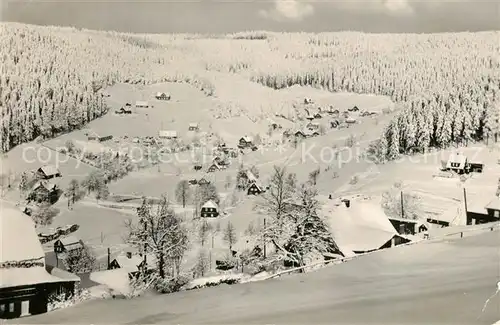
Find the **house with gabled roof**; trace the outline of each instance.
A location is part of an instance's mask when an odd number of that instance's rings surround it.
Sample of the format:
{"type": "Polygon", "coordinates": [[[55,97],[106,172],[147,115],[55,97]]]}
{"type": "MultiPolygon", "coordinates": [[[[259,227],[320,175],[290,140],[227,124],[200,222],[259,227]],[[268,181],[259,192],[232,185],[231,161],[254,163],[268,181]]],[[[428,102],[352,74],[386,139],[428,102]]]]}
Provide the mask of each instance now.
{"type": "Polygon", "coordinates": [[[258,195],[264,192],[265,192],[265,188],[258,182],[253,182],[248,186],[247,193],[249,195],[258,195]]]}
{"type": "Polygon", "coordinates": [[[200,211],[201,213],[201,217],[204,218],[213,218],[218,217],[219,213],[219,208],[217,202],[216,204],[213,200],[209,200],[203,204],[200,211]]]}
{"type": "Polygon", "coordinates": [[[59,189],[57,185],[53,183],[46,181],[42,180],[35,183],[31,189],[28,195],[27,199],[30,201],[34,201],[40,203],[44,202],[53,203],[58,199],[59,189]]]}
{"type": "Polygon", "coordinates": [[[54,252],[57,253],[66,253],[75,250],[79,250],[84,248],[84,245],[82,241],[74,236],[67,236],[59,239],[55,242],[54,243],[54,252]]]}
{"type": "Polygon", "coordinates": [[[0,248],[0,318],[16,318],[24,316],[46,313],[49,296],[56,294],[65,294],[67,298],[74,293],[75,284],[81,280],[75,275],[45,264],[45,254],[36,232],[33,220],[28,216],[16,209],[3,206],[0,215],[0,236],[2,244],[0,248]]]}
{"type": "Polygon", "coordinates": [[[422,220],[417,220],[401,218],[389,217],[389,220],[394,227],[400,235],[415,235],[426,232],[430,229],[430,225],[426,221],[422,220]]]}
{"type": "Polygon", "coordinates": [[[481,224],[500,221],[500,197],[496,196],[485,205],[471,204],[467,209],[467,225],[472,225],[481,224]]]}
{"type": "Polygon", "coordinates": [[[52,165],[44,165],[37,170],[37,174],[39,178],[44,179],[51,179],[57,177],[61,177],[62,175],[61,173],[56,166],[52,165]]]}
{"type": "Polygon", "coordinates": [[[146,101],[136,101],[135,103],[135,107],[138,108],[147,108],[149,107],[149,103],[146,101]]]}
{"type": "Polygon", "coordinates": [[[457,152],[457,153],[451,153],[446,164],[446,169],[449,170],[453,171],[457,173],[461,174],[465,173],[466,165],[467,167],[467,157],[461,153],[457,152]]]}
{"type": "Polygon", "coordinates": [[[222,168],[217,162],[213,162],[211,166],[207,169],[207,172],[215,172],[221,170],[222,168]]]}
{"type": "Polygon", "coordinates": [[[199,129],[199,123],[193,122],[191,123],[189,123],[188,130],[191,131],[198,131],[199,129]]]}
{"type": "Polygon", "coordinates": [[[254,141],[253,137],[247,135],[239,139],[238,146],[240,148],[250,148],[254,146],[253,141],[254,143],[254,141]]]}
{"type": "Polygon", "coordinates": [[[170,130],[160,130],[158,134],[159,138],[162,139],[175,139],[178,137],[177,132],[178,131],[170,130]]]}
{"type": "Polygon", "coordinates": [[[141,254],[135,254],[130,250],[122,253],[118,255],[110,262],[109,269],[115,269],[120,268],[125,270],[132,276],[137,275],[146,264],[146,271],[153,270],[157,268],[156,264],[157,260],[155,255],[150,253],[146,254],[146,258],[141,254]]]}
{"type": "Polygon", "coordinates": [[[366,253],[390,247],[409,242],[408,238],[399,234],[391,223],[379,204],[361,199],[352,199],[341,201],[326,199],[320,196],[319,200],[322,204],[320,212],[328,221],[332,235],[340,250],[344,256],[352,256],[358,254],[366,253]]]}
{"type": "Polygon", "coordinates": [[[87,140],[90,141],[95,141],[102,142],[110,140],[114,137],[113,136],[109,134],[100,134],[96,132],[91,130],[92,131],[88,131],[87,136],[87,140]]]}
{"type": "Polygon", "coordinates": [[[159,100],[170,100],[171,98],[170,94],[163,92],[157,92],[155,96],[156,99],[159,100]]]}

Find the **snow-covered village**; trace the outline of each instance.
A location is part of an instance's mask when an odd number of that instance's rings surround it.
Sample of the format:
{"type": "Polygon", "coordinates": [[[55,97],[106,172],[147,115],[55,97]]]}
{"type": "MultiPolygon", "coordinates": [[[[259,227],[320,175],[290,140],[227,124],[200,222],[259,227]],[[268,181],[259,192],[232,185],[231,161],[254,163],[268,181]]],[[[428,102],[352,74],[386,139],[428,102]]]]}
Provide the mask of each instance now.
{"type": "MultiPolygon", "coordinates": [[[[0,23],[0,105],[1,109],[0,206],[0,317],[5,323],[42,324],[364,324],[493,324],[500,320],[500,35],[498,31],[451,32],[363,33],[340,23],[334,32],[279,29],[280,24],[305,24],[305,19],[277,18],[286,8],[277,0],[273,11],[256,15],[262,20],[273,21],[272,31],[210,32],[135,30],[64,23],[40,23],[20,19],[0,23]]],[[[319,7],[327,4],[289,1],[294,10],[319,7]]]]}

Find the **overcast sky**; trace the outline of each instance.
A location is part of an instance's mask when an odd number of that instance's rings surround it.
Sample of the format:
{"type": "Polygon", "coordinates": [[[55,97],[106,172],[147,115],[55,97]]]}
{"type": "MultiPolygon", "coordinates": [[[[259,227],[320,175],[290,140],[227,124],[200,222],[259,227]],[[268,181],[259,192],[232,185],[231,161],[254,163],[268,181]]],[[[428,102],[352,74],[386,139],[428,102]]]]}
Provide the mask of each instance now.
{"type": "Polygon", "coordinates": [[[1,0],[0,12],[2,21],[12,21],[48,25],[60,25],[131,32],[150,32],[154,33],[185,32],[217,33],[250,30],[295,31],[317,32],[324,31],[355,30],[370,32],[432,32],[500,30],[500,0],[454,0],[450,1],[434,0],[324,0],[312,1],[290,0],[156,0],[152,1],[126,0],[1,0]]]}

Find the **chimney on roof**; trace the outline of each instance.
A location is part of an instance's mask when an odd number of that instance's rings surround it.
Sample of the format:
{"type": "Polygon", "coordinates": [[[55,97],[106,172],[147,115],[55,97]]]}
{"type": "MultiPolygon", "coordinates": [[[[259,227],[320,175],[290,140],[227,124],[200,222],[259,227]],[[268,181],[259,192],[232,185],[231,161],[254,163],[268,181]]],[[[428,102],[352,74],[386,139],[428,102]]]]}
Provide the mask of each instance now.
{"type": "Polygon", "coordinates": [[[132,252],[128,251],[130,252],[126,252],[126,255],[128,259],[131,259],[132,257],[132,252]]]}

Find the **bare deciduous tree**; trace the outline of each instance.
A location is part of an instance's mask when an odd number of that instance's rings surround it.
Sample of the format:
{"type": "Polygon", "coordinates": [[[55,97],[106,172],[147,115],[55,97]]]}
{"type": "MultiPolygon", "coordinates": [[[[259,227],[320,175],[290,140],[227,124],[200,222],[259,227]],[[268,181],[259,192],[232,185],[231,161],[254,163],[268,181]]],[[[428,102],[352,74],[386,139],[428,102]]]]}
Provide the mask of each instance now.
{"type": "Polygon", "coordinates": [[[95,271],[97,267],[97,259],[94,251],[88,246],[84,246],[83,248],[79,249],[72,250],[68,252],[64,260],[70,272],[79,274],[88,272],[95,271]]]}
{"type": "Polygon", "coordinates": [[[223,237],[224,241],[228,244],[230,250],[233,246],[237,241],[237,237],[234,225],[229,221],[228,222],[225,228],[224,229],[224,233],[223,237]]]}
{"type": "Polygon", "coordinates": [[[176,190],[176,196],[178,203],[182,204],[185,209],[186,205],[191,196],[190,188],[189,183],[187,180],[181,180],[178,184],[176,190]]]}
{"type": "Polygon", "coordinates": [[[212,230],[213,227],[212,226],[207,220],[203,220],[198,230],[198,234],[201,245],[204,246],[208,238],[209,234],[212,230]]]}
{"type": "Polygon", "coordinates": [[[136,225],[129,220],[126,224],[129,231],[128,242],[139,249],[146,254],[150,253],[154,254],[158,262],[158,270],[160,278],[165,278],[165,271],[168,265],[171,267],[171,273],[174,277],[179,275],[181,263],[189,243],[187,230],[183,224],[183,220],[177,216],[171,208],[166,196],[162,196],[160,203],[155,210],[144,198],[142,204],[137,212],[139,220],[136,225]]]}

